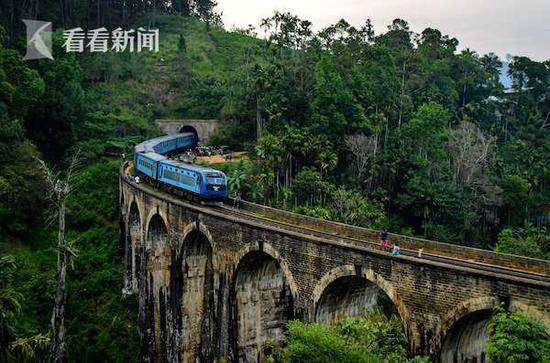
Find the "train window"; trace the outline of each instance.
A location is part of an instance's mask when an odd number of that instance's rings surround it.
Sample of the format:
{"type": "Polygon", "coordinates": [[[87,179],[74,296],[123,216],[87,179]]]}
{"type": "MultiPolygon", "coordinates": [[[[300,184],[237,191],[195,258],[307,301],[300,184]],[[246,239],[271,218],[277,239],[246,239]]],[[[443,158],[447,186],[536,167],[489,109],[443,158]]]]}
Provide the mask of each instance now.
{"type": "Polygon", "coordinates": [[[223,178],[223,174],[219,173],[215,173],[209,172],[211,173],[206,173],[205,176],[209,178],[223,178]]]}
{"type": "Polygon", "coordinates": [[[166,171],[164,174],[164,175],[167,179],[171,179],[176,181],[180,181],[179,175],[171,171],[166,171]]]}

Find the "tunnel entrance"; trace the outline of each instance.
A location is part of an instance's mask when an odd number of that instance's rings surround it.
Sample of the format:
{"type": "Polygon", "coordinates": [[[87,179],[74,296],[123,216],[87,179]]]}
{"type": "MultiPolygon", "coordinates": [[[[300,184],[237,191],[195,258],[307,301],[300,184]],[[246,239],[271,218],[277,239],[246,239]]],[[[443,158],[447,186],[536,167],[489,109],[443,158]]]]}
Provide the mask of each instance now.
{"type": "Polygon", "coordinates": [[[174,266],[174,277],[171,285],[176,289],[172,291],[177,300],[176,316],[182,316],[177,328],[181,342],[175,342],[174,347],[181,347],[181,361],[187,362],[192,361],[209,362],[214,360],[214,328],[215,324],[214,309],[214,273],[212,261],[212,248],[206,236],[201,231],[196,230],[189,233],[183,242],[182,250],[174,266]]]}
{"type": "Polygon", "coordinates": [[[193,133],[198,141],[199,141],[199,137],[196,128],[190,125],[186,125],[182,127],[181,127],[179,131],[179,133],[193,133]]]}
{"type": "Polygon", "coordinates": [[[262,348],[268,340],[276,344],[282,342],[285,323],[292,318],[293,306],[292,294],[287,278],[278,262],[270,255],[260,252],[250,252],[240,262],[237,270],[235,284],[235,321],[237,326],[236,347],[238,361],[254,362],[262,360],[262,348]]]}
{"type": "Polygon", "coordinates": [[[488,325],[491,314],[491,310],[484,310],[468,314],[455,323],[450,329],[445,338],[442,347],[439,358],[439,363],[483,363],[487,362],[487,343],[489,338],[488,325]]]}
{"type": "Polygon", "coordinates": [[[379,307],[387,315],[398,313],[393,303],[383,290],[373,283],[362,277],[354,276],[343,276],[331,282],[324,290],[316,305],[315,316],[315,321],[321,324],[334,324],[348,317],[358,317],[364,315],[369,308],[379,307]]]}

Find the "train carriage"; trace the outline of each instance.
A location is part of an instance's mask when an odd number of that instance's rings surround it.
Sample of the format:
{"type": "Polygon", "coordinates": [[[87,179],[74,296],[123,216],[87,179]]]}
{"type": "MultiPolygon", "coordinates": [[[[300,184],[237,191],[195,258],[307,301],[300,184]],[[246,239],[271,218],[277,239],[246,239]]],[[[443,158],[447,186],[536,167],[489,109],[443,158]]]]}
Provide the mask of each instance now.
{"type": "Polygon", "coordinates": [[[226,175],[217,170],[192,164],[188,164],[172,160],[166,160],[159,163],[158,181],[194,193],[198,194],[203,197],[208,199],[217,198],[222,198],[227,196],[226,183],[226,175]]]}
{"type": "Polygon", "coordinates": [[[146,153],[135,153],[135,165],[136,169],[149,177],[153,179],[157,179],[158,169],[158,162],[166,159],[166,157],[162,155],[150,152],[146,153]]]}
{"type": "Polygon", "coordinates": [[[182,134],[176,138],[176,145],[177,149],[189,148],[196,147],[197,143],[196,135],[192,133],[188,133],[186,134],[182,134]]]}
{"type": "Polygon", "coordinates": [[[192,133],[182,133],[184,134],[173,135],[156,138],[143,142],[135,147],[135,166],[138,171],[159,182],[196,195],[203,199],[222,199],[227,197],[227,178],[223,172],[210,168],[181,162],[169,159],[163,155],[178,150],[193,147],[197,145],[196,135],[192,133]]]}
{"type": "Polygon", "coordinates": [[[169,160],[159,163],[159,173],[158,180],[167,184],[195,193],[200,193],[201,177],[200,173],[195,170],[177,164],[183,164],[169,160]]]}

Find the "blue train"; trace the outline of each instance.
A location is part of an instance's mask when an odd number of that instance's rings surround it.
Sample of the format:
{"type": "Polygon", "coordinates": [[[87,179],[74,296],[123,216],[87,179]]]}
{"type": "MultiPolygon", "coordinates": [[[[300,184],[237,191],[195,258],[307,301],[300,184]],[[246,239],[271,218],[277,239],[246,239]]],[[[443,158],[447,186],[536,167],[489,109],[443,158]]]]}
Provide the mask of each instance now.
{"type": "Polygon", "coordinates": [[[135,148],[134,161],[136,170],[148,178],[167,186],[184,192],[202,200],[222,200],[227,197],[227,180],[226,176],[223,172],[210,168],[181,162],[169,159],[166,155],[179,149],[192,148],[196,146],[198,141],[195,133],[181,133],[183,134],[171,135],[152,139],[139,144],[135,148]]]}

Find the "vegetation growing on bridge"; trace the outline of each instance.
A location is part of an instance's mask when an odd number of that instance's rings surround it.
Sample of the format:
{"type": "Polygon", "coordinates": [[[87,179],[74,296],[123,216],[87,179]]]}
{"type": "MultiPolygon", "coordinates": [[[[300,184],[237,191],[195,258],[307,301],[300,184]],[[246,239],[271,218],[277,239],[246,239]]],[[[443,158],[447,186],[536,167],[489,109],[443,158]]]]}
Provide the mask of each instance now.
{"type": "MultiPolygon", "coordinates": [[[[384,34],[374,35],[370,22],[357,29],[342,21],[314,35],[309,23],[284,13],[263,21],[268,40],[263,41],[250,36],[247,31],[228,32],[189,17],[161,14],[144,15],[144,10],[165,10],[155,1],[148,9],[133,9],[127,21],[137,25],[148,24],[161,27],[161,52],[157,54],[89,55],[77,56],[59,51],[61,44],[59,33],[54,37],[56,61],[21,62],[23,45],[11,20],[0,17],[0,242],[15,258],[15,273],[0,276],[2,302],[0,314],[0,358],[16,337],[29,338],[48,331],[54,285],[55,255],[52,249],[56,237],[42,217],[45,211],[44,186],[32,156],[41,156],[50,162],[60,164],[77,149],[81,149],[86,162],[76,194],[69,203],[68,228],[75,241],[77,256],[68,274],[67,336],[69,356],[88,361],[131,361],[137,359],[138,343],[135,300],[122,300],[122,255],[118,245],[117,182],[119,159],[110,157],[129,150],[131,144],[156,134],[152,120],[163,116],[221,118],[223,127],[212,141],[250,150],[252,160],[229,166],[232,190],[242,190],[247,199],[326,218],[361,225],[483,247],[492,246],[500,232],[497,250],[549,258],[548,232],[536,229],[548,195],[548,126],[550,111],[550,64],[517,56],[510,67],[515,89],[506,94],[498,82],[499,60],[493,55],[481,56],[471,51],[457,52],[457,41],[432,28],[415,35],[404,20],[395,20],[384,34]],[[527,232],[517,231],[532,225],[527,232]]],[[[327,333],[335,348],[350,337],[340,328],[304,327],[297,323],[290,327],[290,342],[327,333]]],[[[76,25],[82,19],[95,20],[75,10],[75,19],[62,19],[76,25]]],[[[17,12],[9,19],[20,19],[20,12],[1,0],[2,8],[17,12]]],[[[201,10],[198,16],[212,21],[210,12],[201,10]]],[[[118,9],[101,9],[107,14],[120,14],[118,9]]],[[[288,354],[296,354],[290,343],[288,354]]],[[[512,325],[524,322],[511,319],[512,325]]]]}

